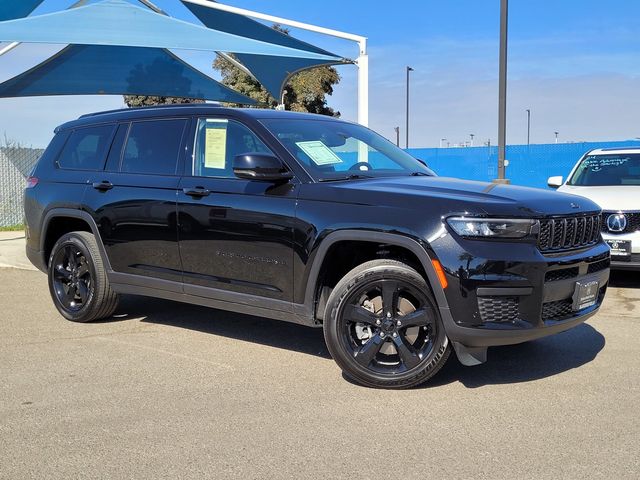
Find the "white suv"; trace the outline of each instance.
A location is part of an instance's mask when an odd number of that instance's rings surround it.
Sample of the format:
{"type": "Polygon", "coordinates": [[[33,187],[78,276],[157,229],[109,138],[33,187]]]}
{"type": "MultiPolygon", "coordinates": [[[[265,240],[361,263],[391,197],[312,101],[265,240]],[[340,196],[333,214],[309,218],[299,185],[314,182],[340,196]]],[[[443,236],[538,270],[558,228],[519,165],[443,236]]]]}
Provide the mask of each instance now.
{"type": "Polygon", "coordinates": [[[612,268],[640,270],[640,148],[605,149],[590,150],[575,164],[565,183],[562,176],[549,177],[548,185],[563,192],[583,196],[599,204],[603,211],[601,224],[603,237],[611,249],[612,268]]]}

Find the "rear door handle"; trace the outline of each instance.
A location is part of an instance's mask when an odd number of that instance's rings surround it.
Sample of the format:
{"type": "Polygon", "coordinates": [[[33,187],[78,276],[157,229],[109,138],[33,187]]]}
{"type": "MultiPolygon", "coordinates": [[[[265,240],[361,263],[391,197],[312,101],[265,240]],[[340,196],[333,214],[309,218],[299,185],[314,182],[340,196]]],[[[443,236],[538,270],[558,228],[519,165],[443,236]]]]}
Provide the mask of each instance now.
{"type": "Polygon", "coordinates": [[[194,187],[192,188],[184,188],[183,191],[186,195],[193,197],[204,197],[209,195],[211,191],[202,187],[194,187]]]}
{"type": "Polygon", "coordinates": [[[103,181],[101,182],[95,182],[92,184],[93,188],[101,191],[105,191],[109,190],[113,188],[113,184],[111,182],[107,181],[103,181]]]}

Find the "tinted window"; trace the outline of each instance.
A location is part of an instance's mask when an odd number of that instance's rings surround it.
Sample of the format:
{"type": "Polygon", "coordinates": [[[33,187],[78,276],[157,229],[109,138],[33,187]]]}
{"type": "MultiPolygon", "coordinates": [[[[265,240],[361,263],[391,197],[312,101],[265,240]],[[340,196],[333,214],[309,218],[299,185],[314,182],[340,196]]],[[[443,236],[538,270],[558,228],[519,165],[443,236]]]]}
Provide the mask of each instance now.
{"type": "Polygon", "coordinates": [[[129,123],[119,125],[108,155],[105,169],[106,171],[117,172],[120,166],[120,161],[122,154],[123,145],[126,137],[129,126],[129,123]]]}
{"type": "Polygon", "coordinates": [[[170,175],[175,174],[181,141],[186,122],[184,119],[170,119],[168,120],[160,120],[136,122],[132,123],[124,152],[121,171],[132,173],[161,174],[170,175]]]}
{"type": "Polygon", "coordinates": [[[73,131],[65,145],[58,159],[58,163],[60,167],[68,169],[97,170],[102,169],[105,156],[112,136],[114,125],[108,125],[106,126],[101,126],[82,128],[73,131]]]}
{"type": "Polygon", "coordinates": [[[246,153],[263,153],[272,154],[268,147],[250,130],[245,126],[233,120],[221,119],[200,119],[198,123],[196,141],[195,158],[193,174],[197,176],[228,177],[234,177],[233,170],[233,159],[238,155],[246,153]]]}

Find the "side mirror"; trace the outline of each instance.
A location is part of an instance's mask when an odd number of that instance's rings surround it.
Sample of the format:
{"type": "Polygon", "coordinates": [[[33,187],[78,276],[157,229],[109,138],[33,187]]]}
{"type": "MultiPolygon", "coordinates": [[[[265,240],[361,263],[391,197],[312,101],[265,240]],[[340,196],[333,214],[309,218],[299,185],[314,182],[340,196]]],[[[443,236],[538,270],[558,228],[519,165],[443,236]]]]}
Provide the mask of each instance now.
{"type": "Polygon", "coordinates": [[[293,173],[288,170],[280,159],[272,155],[260,153],[246,153],[235,157],[233,163],[233,170],[236,177],[249,180],[278,182],[279,181],[287,181],[293,177],[293,173]]]}
{"type": "Polygon", "coordinates": [[[549,177],[547,183],[549,187],[554,188],[558,188],[563,185],[563,177],[561,176],[551,176],[553,177],[549,177]]]}

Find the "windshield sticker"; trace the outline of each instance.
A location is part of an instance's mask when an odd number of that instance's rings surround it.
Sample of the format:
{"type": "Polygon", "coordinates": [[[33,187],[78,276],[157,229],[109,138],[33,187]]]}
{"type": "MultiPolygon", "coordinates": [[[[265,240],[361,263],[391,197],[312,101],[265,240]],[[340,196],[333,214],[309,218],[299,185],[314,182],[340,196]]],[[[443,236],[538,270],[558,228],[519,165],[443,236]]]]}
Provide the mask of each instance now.
{"type": "Polygon", "coordinates": [[[307,154],[314,163],[319,166],[332,165],[343,163],[341,159],[328,147],[322,141],[304,141],[302,142],[296,142],[297,146],[302,149],[305,154],[307,154]]]}
{"type": "Polygon", "coordinates": [[[594,172],[598,172],[604,167],[615,167],[623,165],[627,163],[631,159],[628,157],[624,158],[618,157],[591,157],[584,160],[584,168],[587,168],[594,172]]]}
{"type": "Polygon", "coordinates": [[[227,132],[226,125],[217,126],[215,127],[207,125],[205,137],[205,168],[220,169],[224,169],[226,161],[226,146],[227,132]]]}

